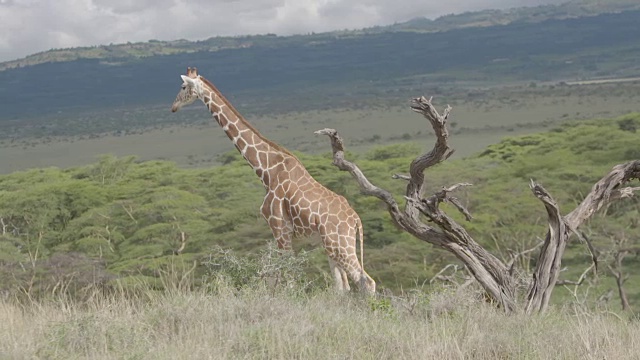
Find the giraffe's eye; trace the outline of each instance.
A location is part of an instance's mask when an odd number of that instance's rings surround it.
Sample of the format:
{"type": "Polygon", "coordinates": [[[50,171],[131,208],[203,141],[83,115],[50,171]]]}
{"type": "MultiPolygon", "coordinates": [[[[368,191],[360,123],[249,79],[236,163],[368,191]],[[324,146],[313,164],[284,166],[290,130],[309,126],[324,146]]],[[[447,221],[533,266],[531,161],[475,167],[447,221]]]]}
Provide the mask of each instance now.
{"type": "Polygon", "coordinates": [[[185,90],[186,89],[186,85],[182,85],[182,90],[185,90]]]}

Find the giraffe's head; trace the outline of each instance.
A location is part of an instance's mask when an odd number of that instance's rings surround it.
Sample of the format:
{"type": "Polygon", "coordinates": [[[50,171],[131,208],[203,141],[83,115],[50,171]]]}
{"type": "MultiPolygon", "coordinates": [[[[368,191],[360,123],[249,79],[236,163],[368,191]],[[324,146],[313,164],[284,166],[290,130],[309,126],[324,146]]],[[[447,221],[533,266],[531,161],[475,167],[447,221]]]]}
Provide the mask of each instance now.
{"type": "Polygon", "coordinates": [[[181,75],[183,82],[180,90],[172,106],[172,112],[176,112],[183,106],[188,105],[194,102],[198,98],[202,91],[202,84],[197,73],[197,68],[187,68],[187,75],[181,75]]]}

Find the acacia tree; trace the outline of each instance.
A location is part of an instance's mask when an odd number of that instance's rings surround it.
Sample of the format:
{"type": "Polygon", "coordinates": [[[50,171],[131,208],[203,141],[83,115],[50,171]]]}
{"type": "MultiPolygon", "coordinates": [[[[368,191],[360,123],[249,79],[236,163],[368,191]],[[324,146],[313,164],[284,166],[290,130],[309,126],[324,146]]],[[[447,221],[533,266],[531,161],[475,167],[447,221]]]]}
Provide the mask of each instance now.
{"type": "MultiPolygon", "coordinates": [[[[411,162],[408,175],[393,174],[393,178],[407,180],[404,206],[398,203],[390,192],[371,183],[357,165],[345,158],[343,140],[335,129],[325,128],[314,133],[329,136],[333,153],[333,164],[341,170],[350,172],[365,195],[377,197],[385,203],[395,224],[418,239],[449,251],[462,261],[488,294],[507,312],[516,310],[518,281],[514,275],[514,263],[506,264],[477,243],[465,229],[439,207],[443,201],[453,205],[470,221],[471,215],[458,199],[451,195],[455,190],[472,184],[464,183],[455,184],[430,195],[424,195],[425,170],[449,158],[454,151],[448,144],[447,120],[452,109],[449,105],[440,115],[429,98],[421,97],[412,100],[411,108],[429,121],[436,135],[436,142],[431,150],[417,157],[411,162]]],[[[640,187],[622,187],[633,179],[640,179],[640,159],[614,166],[610,173],[594,184],[590,192],[574,210],[563,217],[555,200],[539,183],[531,181],[530,186],[534,196],[544,204],[548,218],[548,230],[534,270],[529,281],[524,310],[528,313],[543,312],[547,309],[551,294],[558,280],[562,259],[568,239],[574,233],[578,235],[577,228],[604,206],[616,200],[632,196],[640,187]]]]}

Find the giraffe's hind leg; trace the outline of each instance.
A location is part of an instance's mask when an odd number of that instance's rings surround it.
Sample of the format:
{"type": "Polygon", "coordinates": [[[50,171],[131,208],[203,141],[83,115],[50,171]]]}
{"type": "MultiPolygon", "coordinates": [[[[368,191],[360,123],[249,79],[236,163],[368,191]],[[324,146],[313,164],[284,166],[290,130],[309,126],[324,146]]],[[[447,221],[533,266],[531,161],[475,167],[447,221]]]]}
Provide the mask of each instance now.
{"type": "Polygon", "coordinates": [[[328,260],[330,266],[330,270],[335,282],[335,286],[336,290],[341,291],[350,291],[350,286],[348,280],[347,274],[341,266],[337,264],[335,260],[330,256],[328,260]]]}
{"type": "MultiPolygon", "coordinates": [[[[371,293],[375,292],[375,281],[365,272],[358,259],[356,251],[356,236],[355,228],[348,226],[344,226],[345,222],[338,225],[322,227],[321,235],[326,252],[330,259],[330,264],[332,260],[343,274],[348,276],[358,286],[360,290],[371,293]]],[[[340,283],[348,282],[345,280],[339,282],[336,273],[332,269],[336,283],[336,287],[340,287],[340,283]]]]}
{"type": "Polygon", "coordinates": [[[339,235],[337,227],[328,226],[321,229],[320,233],[322,241],[329,259],[329,263],[332,275],[335,281],[335,285],[336,289],[344,291],[350,290],[348,277],[351,277],[353,281],[358,281],[360,277],[354,277],[353,273],[360,269],[355,252],[355,246],[346,246],[348,235],[339,235]],[[355,265],[351,262],[355,258],[355,265]]]}

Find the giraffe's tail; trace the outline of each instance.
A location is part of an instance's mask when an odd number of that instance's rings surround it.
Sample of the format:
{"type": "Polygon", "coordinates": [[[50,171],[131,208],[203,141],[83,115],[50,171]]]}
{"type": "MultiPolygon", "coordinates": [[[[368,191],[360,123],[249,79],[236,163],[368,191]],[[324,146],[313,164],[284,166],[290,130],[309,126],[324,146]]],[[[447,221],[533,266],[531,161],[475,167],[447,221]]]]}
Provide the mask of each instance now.
{"type": "Polygon", "coordinates": [[[361,269],[364,276],[365,273],[364,266],[364,262],[363,257],[364,259],[363,232],[363,227],[361,219],[357,218],[357,227],[359,236],[360,248],[360,257],[361,269]]]}
{"type": "Polygon", "coordinates": [[[360,282],[360,290],[365,289],[370,295],[374,295],[376,286],[375,281],[365,272],[364,267],[364,238],[363,225],[361,220],[358,216],[357,221],[357,229],[359,234],[360,250],[361,275],[360,282]]]}

